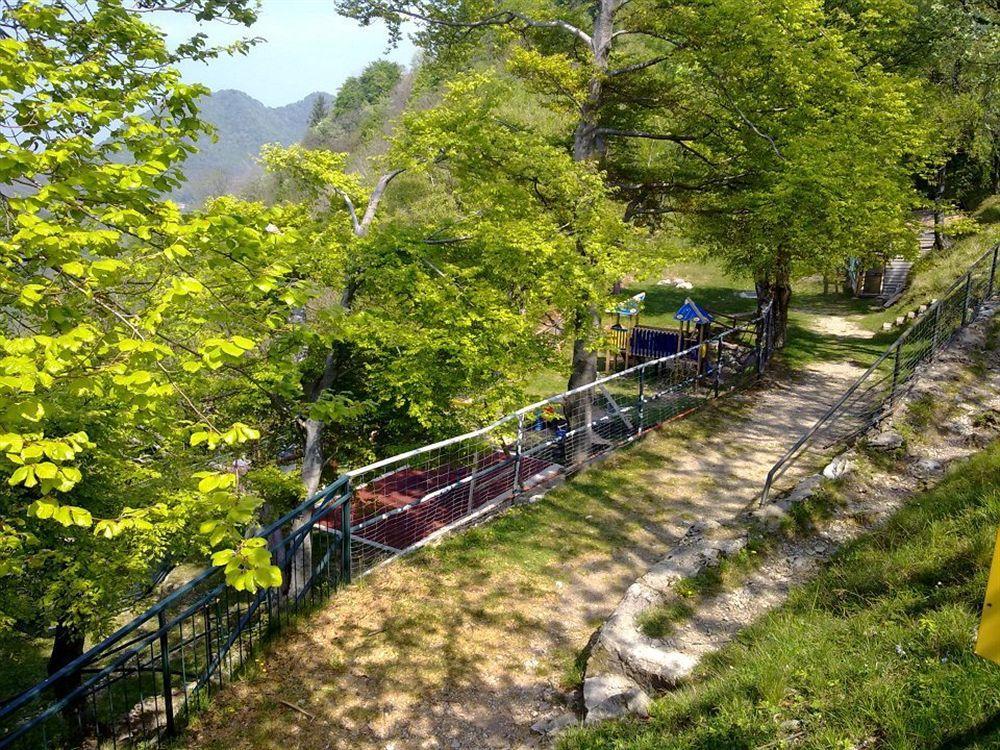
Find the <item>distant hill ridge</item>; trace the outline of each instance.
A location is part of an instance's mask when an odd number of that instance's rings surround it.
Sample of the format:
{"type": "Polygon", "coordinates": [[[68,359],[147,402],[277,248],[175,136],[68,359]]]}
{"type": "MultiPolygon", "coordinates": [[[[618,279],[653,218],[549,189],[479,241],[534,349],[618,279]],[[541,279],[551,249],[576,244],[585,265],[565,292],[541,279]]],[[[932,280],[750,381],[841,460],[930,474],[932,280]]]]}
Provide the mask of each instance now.
{"type": "Polygon", "coordinates": [[[277,142],[288,145],[301,141],[307,131],[314,100],[322,95],[328,103],[333,99],[329,93],[315,92],[294,103],[278,107],[269,107],[244,92],[233,89],[223,89],[202,98],[199,103],[202,118],[216,127],[217,141],[205,138],[198,141],[199,151],[188,159],[183,170],[188,180],[173,193],[173,198],[189,207],[196,206],[209,197],[237,192],[261,174],[261,169],[256,160],[261,146],[266,143],[277,142]]]}

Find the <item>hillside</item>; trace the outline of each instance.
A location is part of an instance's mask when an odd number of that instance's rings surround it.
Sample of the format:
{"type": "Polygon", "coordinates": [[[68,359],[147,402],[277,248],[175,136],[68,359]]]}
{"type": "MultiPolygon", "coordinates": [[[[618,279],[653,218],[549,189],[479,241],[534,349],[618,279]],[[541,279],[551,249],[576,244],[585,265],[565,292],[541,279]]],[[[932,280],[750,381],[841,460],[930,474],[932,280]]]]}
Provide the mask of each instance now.
{"type": "Polygon", "coordinates": [[[287,145],[297,142],[305,135],[314,100],[319,96],[331,97],[318,92],[311,94],[299,101],[280,107],[269,107],[241,91],[228,89],[214,92],[200,101],[202,118],[217,128],[217,139],[202,138],[198,143],[199,151],[187,160],[184,170],[187,180],[173,195],[174,199],[188,206],[194,206],[211,196],[238,191],[261,171],[255,160],[262,144],[276,142],[287,145]]]}

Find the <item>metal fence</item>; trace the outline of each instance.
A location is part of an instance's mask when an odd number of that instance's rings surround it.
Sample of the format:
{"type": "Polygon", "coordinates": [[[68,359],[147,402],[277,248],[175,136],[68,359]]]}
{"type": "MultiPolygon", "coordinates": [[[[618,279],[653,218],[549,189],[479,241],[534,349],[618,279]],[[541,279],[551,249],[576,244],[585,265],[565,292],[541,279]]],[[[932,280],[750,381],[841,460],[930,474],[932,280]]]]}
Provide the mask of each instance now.
{"type": "Polygon", "coordinates": [[[826,456],[836,447],[849,443],[883,420],[908,390],[924,365],[932,361],[939,350],[948,344],[955,334],[973,320],[984,302],[994,295],[1000,244],[982,254],[938,301],[931,305],[875,361],[788,451],[769,469],[760,498],[761,506],[769,501],[775,483],[790,468],[808,456],[817,460],[826,456]]]}
{"type": "Polygon", "coordinates": [[[340,585],[455,528],[507,506],[519,496],[559,481],[601,456],[633,440],[651,428],[687,414],[713,398],[747,384],[763,372],[774,347],[770,305],[759,318],[726,329],[671,356],[656,359],[528,406],[482,429],[381,461],[346,474],[261,532],[284,573],[284,586],[247,595],[226,587],[220,568],[206,571],[39,684],[0,706],[0,748],[140,748],[161,746],[223,683],[234,678],[258,644],[296,613],[321,600],[340,585]]]}

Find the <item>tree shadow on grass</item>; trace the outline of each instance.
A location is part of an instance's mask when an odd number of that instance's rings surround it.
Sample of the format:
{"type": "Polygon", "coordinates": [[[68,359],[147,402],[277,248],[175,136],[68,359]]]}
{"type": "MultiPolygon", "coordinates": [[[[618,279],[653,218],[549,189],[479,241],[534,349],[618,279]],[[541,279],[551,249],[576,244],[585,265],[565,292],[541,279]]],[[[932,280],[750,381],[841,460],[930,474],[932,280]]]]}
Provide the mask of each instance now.
{"type": "Polygon", "coordinates": [[[1000,747],[1000,712],[997,712],[976,725],[964,731],[950,736],[940,743],[935,750],[964,750],[972,748],[1000,747]]]}

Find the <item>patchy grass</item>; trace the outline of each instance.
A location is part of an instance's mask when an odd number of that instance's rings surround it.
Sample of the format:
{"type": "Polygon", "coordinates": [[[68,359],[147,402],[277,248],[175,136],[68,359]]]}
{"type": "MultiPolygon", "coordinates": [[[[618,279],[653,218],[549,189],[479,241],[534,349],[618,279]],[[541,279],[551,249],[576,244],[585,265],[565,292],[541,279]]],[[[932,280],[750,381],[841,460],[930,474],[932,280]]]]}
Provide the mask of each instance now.
{"type": "Polygon", "coordinates": [[[673,586],[673,592],[678,597],[647,609],[639,617],[639,627],[644,634],[653,638],[665,638],[672,634],[678,625],[692,615],[701,602],[741,585],[749,574],[775,545],[779,539],[797,535],[813,534],[819,521],[830,517],[835,509],[843,500],[839,481],[825,481],[812,496],[792,506],[789,510],[790,521],[786,527],[774,534],[752,533],[746,546],[736,554],[700,570],[696,575],[679,580],[673,586]]]}
{"type": "Polygon", "coordinates": [[[780,359],[787,367],[797,370],[817,362],[850,363],[866,368],[873,362],[898,335],[893,333],[881,334],[874,337],[846,335],[838,336],[819,332],[812,325],[811,319],[820,314],[793,308],[790,312],[786,346],[780,352],[780,359]]]}
{"type": "Polygon", "coordinates": [[[952,469],[938,487],[917,496],[879,532],[847,546],[815,581],[794,590],[788,602],[743,633],[735,644],[705,660],[693,685],[655,701],[649,722],[628,721],[575,731],[560,742],[561,750],[669,750],[673,748],[894,748],[993,748],[1000,745],[1000,668],[973,655],[972,647],[996,530],[1000,522],[1000,445],[999,441],[967,462],[952,469]]]}
{"type": "Polygon", "coordinates": [[[665,638],[672,634],[677,624],[689,618],[694,613],[694,608],[691,603],[683,599],[673,601],[647,609],[640,614],[637,621],[640,631],[647,636],[653,638],[665,638]]]}
{"type": "Polygon", "coordinates": [[[670,488],[638,479],[662,472],[677,455],[742,415],[754,402],[751,398],[716,402],[683,421],[667,426],[574,478],[533,504],[516,507],[485,524],[457,534],[373,573],[331,598],[322,611],[297,621],[265,650],[245,677],[231,685],[198,717],[183,740],[188,747],[220,749],[346,746],[375,747],[371,734],[393,736],[404,727],[411,736],[439,736],[443,724],[456,733],[497,717],[481,699],[487,693],[505,707],[524,700],[519,681],[543,682],[568,688],[581,684],[585,660],[580,649],[631,581],[671,544],[686,523],[670,488]],[[460,705],[465,713],[442,719],[427,716],[427,703],[460,705]],[[297,704],[318,718],[305,724],[281,700],[297,704]],[[563,592],[570,592],[575,609],[564,607],[563,592]]]}

